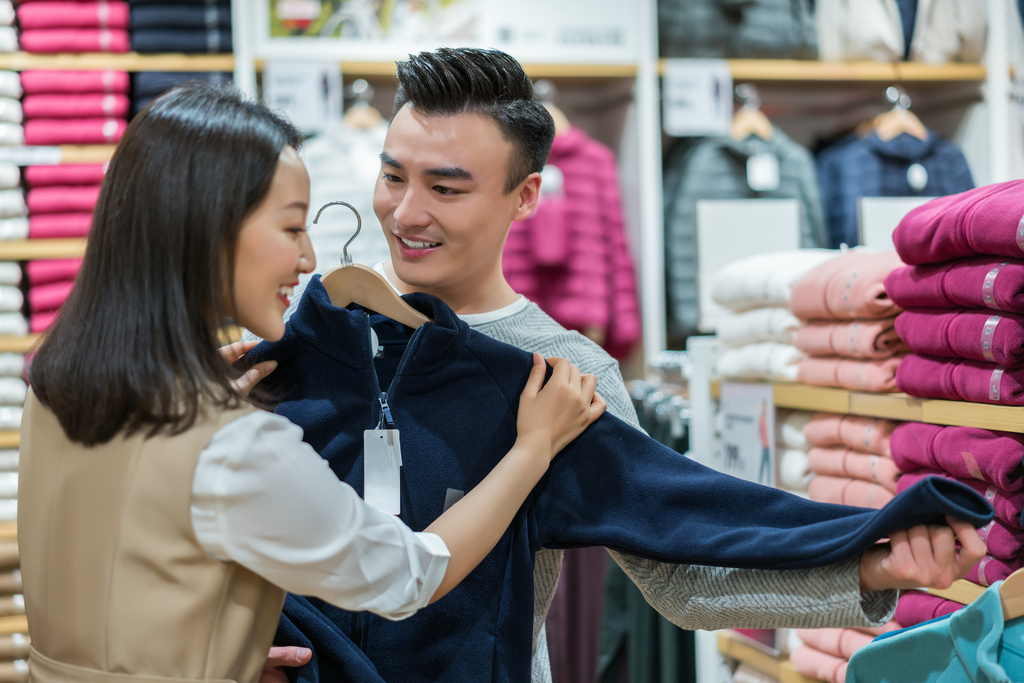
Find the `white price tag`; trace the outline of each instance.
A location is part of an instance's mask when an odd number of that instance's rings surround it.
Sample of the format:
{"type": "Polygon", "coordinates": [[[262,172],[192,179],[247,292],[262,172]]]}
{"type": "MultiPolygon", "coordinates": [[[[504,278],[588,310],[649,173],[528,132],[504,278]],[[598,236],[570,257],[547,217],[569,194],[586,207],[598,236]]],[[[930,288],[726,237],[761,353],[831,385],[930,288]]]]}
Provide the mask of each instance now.
{"type": "Polygon", "coordinates": [[[663,107],[663,126],[667,134],[680,137],[728,134],[733,117],[732,96],[732,76],[727,62],[723,60],[669,59],[666,63],[662,87],[663,107]]]}
{"type": "Polygon", "coordinates": [[[399,431],[392,429],[364,430],[364,499],[367,504],[382,511],[396,515],[401,513],[400,501],[401,467],[402,463],[399,431]]]}
{"type": "Polygon", "coordinates": [[[271,61],[266,64],[263,76],[263,94],[268,107],[275,110],[281,110],[290,121],[303,132],[317,132],[342,119],[342,82],[340,69],[336,62],[293,62],[271,61]]]}
{"type": "Polygon", "coordinates": [[[778,189],[780,185],[780,170],[778,158],[774,154],[768,153],[759,153],[747,158],[747,183],[751,190],[762,192],[770,192],[778,189]]]}

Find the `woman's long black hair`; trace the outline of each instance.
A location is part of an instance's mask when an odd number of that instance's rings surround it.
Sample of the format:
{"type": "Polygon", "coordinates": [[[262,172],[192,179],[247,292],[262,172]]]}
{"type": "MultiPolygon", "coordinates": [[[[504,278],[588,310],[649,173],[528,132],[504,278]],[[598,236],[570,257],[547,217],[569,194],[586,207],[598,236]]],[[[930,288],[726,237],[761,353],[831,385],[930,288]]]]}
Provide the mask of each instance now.
{"type": "Polygon", "coordinates": [[[300,145],[301,133],[278,116],[235,91],[196,83],[178,87],[161,96],[131,122],[113,155],[95,210],[83,266],[71,293],[32,362],[29,381],[35,394],[56,415],[69,439],[88,445],[104,443],[120,432],[177,433],[191,427],[204,409],[230,407],[240,401],[230,384],[229,367],[217,352],[217,337],[225,312],[233,309],[234,254],[241,223],[266,197],[283,147],[300,145]]]}

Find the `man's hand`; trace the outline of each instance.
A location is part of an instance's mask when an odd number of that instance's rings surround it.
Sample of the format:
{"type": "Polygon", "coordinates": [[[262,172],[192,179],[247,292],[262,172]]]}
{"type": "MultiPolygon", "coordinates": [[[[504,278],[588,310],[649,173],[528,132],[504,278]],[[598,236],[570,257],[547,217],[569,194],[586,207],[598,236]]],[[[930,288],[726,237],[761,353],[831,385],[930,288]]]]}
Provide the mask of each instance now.
{"type": "Polygon", "coordinates": [[[919,587],[948,588],[955,580],[963,578],[986,555],[987,547],[975,528],[969,523],[947,517],[948,526],[923,525],[891,534],[889,543],[876,545],[863,553],[859,564],[860,587],[862,592],[890,589],[907,589],[919,587]],[[960,548],[956,548],[956,540],[960,541],[960,548]]]}
{"type": "Polygon", "coordinates": [[[307,648],[291,646],[287,647],[271,647],[260,677],[259,683],[289,683],[283,667],[295,667],[304,665],[310,661],[312,654],[311,650],[307,648]]]}
{"type": "MultiPolygon", "coordinates": [[[[234,386],[240,395],[247,396],[255,385],[273,371],[277,366],[277,361],[264,361],[253,366],[234,382],[234,386]]],[[[240,341],[220,347],[219,351],[226,362],[231,365],[244,355],[261,342],[258,341],[240,341]]]]}

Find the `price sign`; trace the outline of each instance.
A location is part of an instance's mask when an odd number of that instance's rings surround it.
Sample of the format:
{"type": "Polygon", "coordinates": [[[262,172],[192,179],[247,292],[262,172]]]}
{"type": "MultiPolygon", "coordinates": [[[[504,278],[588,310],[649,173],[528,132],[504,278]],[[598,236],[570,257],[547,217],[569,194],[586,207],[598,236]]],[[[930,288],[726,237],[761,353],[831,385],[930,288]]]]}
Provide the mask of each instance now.
{"type": "Polygon", "coordinates": [[[727,62],[723,60],[679,59],[668,59],[666,63],[663,80],[663,128],[668,135],[681,137],[728,134],[733,117],[732,94],[732,76],[727,62]]]}
{"type": "Polygon", "coordinates": [[[766,384],[752,384],[724,382],[721,388],[720,407],[723,425],[722,440],[723,461],[719,469],[724,472],[743,479],[775,487],[776,473],[774,440],[775,426],[775,413],[771,386],[766,384]]]}

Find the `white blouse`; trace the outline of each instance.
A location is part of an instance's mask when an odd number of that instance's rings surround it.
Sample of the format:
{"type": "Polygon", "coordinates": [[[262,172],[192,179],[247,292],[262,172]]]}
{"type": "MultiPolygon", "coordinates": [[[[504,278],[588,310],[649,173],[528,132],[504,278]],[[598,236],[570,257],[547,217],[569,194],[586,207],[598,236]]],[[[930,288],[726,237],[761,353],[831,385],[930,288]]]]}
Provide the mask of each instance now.
{"type": "Polygon", "coordinates": [[[346,610],[366,610],[392,620],[405,619],[427,604],[443,579],[450,555],[442,539],[433,533],[414,533],[399,518],[367,506],[351,486],[340,481],[327,464],[302,438],[303,431],[285,418],[265,411],[254,411],[219,429],[199,457],[192,484],[191,519],[201,547],[220,561],[234,561],[280,587],[297,594],[315,596],[346,610]]]}

